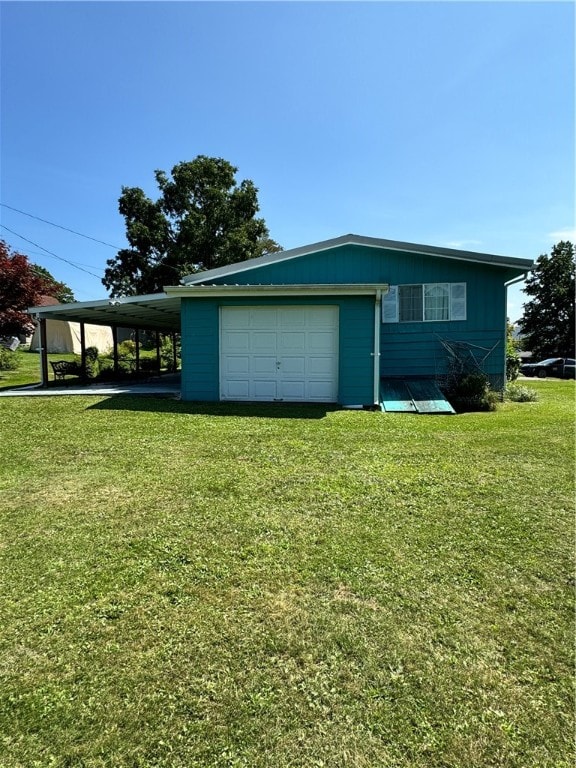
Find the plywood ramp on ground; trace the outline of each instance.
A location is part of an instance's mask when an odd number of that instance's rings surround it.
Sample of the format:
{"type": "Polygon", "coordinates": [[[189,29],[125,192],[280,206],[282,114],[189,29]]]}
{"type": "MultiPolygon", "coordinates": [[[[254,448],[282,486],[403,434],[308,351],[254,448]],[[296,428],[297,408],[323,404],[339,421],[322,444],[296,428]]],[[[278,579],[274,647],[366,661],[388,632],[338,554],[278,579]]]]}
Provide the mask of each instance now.
{"type": "Polygon", "coordinates": [[[400,412],[426,414],[454,414],[455,412],[434,381],[422,379],[392,380],[381,380],[380,393],[380,402],[381,410],[385,412],[400,412]]]}

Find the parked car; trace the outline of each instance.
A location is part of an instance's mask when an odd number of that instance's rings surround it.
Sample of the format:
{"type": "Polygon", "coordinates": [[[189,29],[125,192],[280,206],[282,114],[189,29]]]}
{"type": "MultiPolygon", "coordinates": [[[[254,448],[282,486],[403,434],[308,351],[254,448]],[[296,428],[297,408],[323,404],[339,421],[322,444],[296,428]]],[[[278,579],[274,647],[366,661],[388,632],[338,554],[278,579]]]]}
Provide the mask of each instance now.
{"type": "Polygon", "coordinates": [[[520,373],[526,376],[536,376],[539,378],[544,378],[551,376],[562,378],[575,378],[576,364],[576,360],[571,358],[551,358],[535,363],[526,363],[521,365],[520,369],[520,373]]]}

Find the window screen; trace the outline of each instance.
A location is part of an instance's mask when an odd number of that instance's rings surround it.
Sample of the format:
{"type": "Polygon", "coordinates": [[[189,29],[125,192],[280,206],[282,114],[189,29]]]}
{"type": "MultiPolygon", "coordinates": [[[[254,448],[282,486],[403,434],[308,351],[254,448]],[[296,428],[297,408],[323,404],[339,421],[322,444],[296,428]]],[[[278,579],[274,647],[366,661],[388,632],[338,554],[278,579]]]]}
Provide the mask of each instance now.
{"type": "Polygon", "coordinates": [[[423,317],[422,296],[422,285],[403,285],[399,287],[399,322],[413,322],[422,321],[423,317]]]}

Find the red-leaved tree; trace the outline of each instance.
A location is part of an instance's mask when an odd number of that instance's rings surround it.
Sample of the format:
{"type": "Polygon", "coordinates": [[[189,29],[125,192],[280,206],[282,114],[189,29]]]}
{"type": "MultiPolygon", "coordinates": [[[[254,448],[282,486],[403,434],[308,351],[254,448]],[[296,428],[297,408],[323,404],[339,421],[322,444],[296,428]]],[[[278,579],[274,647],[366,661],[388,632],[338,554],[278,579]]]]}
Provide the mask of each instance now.
{"type": "Polygon", "coordinates": [[[41,296],[50,293],[50,283],[36,273],[25,255],[12,251],[4,241],[0,240],[0,336],[16,336],[34,331],[34,323],[30,315],[26,314],[25,309],[39,304],[41,296]]]}

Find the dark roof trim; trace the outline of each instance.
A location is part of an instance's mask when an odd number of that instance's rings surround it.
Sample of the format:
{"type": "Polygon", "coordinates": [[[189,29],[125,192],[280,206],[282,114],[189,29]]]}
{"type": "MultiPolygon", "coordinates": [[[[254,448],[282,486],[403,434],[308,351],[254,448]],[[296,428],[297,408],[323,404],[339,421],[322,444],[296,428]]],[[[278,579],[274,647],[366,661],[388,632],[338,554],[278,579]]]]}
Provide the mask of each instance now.
{"type": "Polygon", "coordinates": [[[507,267],[516,268],[522,271],[529,271],[533,266],[533,260],[524,259],[467,251],[367,237],[351,234],[350,234],[278,253],[270,254],[223,267],[194,274],[183,277],[181,281],[184,285],[192,285],[229,276],[249,270],[346,245],[356,245],[405,252],[409,252],[456,260],[466,261],[500,267],[507,267]]]}

